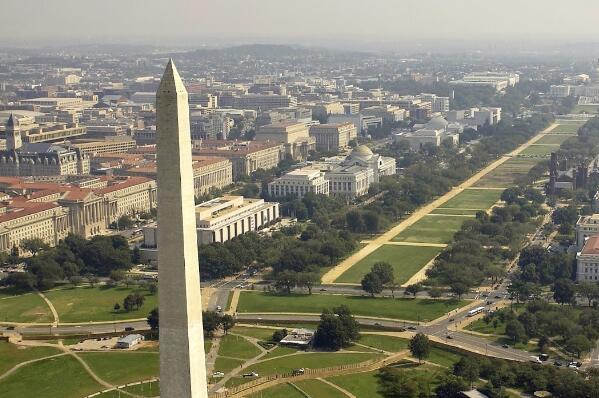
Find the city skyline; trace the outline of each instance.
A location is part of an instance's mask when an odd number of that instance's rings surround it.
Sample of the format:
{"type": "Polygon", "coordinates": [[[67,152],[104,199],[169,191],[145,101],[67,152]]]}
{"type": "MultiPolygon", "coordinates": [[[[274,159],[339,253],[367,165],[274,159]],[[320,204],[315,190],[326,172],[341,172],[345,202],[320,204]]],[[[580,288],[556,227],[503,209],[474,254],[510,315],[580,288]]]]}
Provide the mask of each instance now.
{"type": "Polygon", "coordinates": [[[417,3],[400,3],[382,2],[373,7],[365,7],[357,0],[320,2],[309,0],[297,5],[288,1],[259,1],[245,2],[236,0],[212,4],[208,7],[199,3],[183,0],[162,3],[154,0],[143,2],[138,1],[120,2],[113,0],[101,3],[89,3],[82,7],[78,1],[60,0],[45,3],[38,0],[25,3],[14,0],[6,0],[2,6],[6,15],[28,15],[28,19],[6,18],[0,29],[0,45],[33,47],[42,45],[71,44],[105,43],[161,45],[227,45],[254,42],[288,43],[329,47],[344,47],[352,43],[363,49],[435,48],[442,46],[459,49],[463,43],[477,43],[484,48],[489,46],[502,47],[509,44],[519,47],[538,45],[550,46],[568,43],[590,43],[599,30],[593,19],[599,12],[599,4],[583,0],[577,0],[568,3],[536,0],[521,2],[510,0],[503,2],[497,13],[487,4],[470,0],[460,0],[449,3],[437,0],[424,0],[417,3]],[[567,17],[578,5],[586,10],[573,18],[567,17]],[[48,21],[60,21],[68,16],[68,22],[48,25],[48,21]],[[158,32],[154,26],[163,26],[158,32]]]}

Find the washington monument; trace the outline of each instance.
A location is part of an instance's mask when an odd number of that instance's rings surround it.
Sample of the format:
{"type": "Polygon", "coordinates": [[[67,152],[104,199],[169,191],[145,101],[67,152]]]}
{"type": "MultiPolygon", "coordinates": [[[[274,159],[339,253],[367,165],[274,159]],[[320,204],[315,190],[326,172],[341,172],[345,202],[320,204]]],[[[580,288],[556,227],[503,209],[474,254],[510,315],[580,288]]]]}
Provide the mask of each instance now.
{"type": "Polygon", "coordinates": [[[160,291],[159,295],[160,349],[160,389],[162,398],[207,398],[207,388],[203,337],[202,316],[193,186],[188,95],[174,63],[170,60],[163,75],[157,94],[157,127],[158,209],[158,254],[160,291]]]}

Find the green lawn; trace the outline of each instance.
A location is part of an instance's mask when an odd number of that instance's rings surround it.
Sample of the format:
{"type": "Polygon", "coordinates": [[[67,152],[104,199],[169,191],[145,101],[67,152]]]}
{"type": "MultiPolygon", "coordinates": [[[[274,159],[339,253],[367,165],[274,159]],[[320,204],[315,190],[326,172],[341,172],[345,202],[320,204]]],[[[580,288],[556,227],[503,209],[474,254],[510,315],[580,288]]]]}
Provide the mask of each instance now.
{"type": "Polygon", "coordinates": [[[563,134],[565,133],[576,134],[578,129],[584,124],[584,122],[580,123],[581,122],[577,123],[561,123],[552,130],[549,134],[563,134]]]}
{"type": "Polygon", "coordinates": [[[97,286],[93,288],[89,287],[69,288],[57,289],[47,292],[46,295],[53,304],[57,311],[61,322],[80,322],[122,320],[140,318],[145,318],[150,311],[157,306],[157,295],[150,295],[146,289],[136,288],[97,286]],[[122,308],[124,298],[128,295],[136,292],[142,294],[145,298],[144,305],[139,309],[128,312],[122,311],[117,312],[113,311],[114,304],[119,302],[122,308]]]}
{"type": "Polygon", "coordinates": [[[392,239],[395,241],[413,242],[434,243],[449,243],[453,240],[453,236],[460,228],[462,224],[469,217],[441,216],[428,215],[422,218],[414,224],[403,231],[392,239]]]}
{"type": "Polygon", "coordinates": [[[58,354],[61,352],[59,349],[51,347],[33,347],[19,346],[6,342],[0,342],[0,375],[3,374],[10,369],[20,363],[35,359],[58,354]]]}
{"type": "Polygon", "coordinates": [[[526,176],[529,170],[542,160],[538,158],[531,158],[515,157],[507,161],[488,174],[476,183],[474,187],[486,187],[505,188],[513,186],[513,183],[520,177],[526,176]]]}
{"type": "Polygon", "coordinates": [[[249,398],[305,398],[305,396],[296,389],[288,384],[281,384],[262,391],[256,393],[249,396],[249,398]]]}
{"type": "Polygon", "coordinates": [[[298,368],[305,368],[314,369],[362,362],[381,357],[377,354],[363,353],[304,353],[286,357],[280,357],[270,360],[258,363],[247,368],[247,372],[256,372],[261,376],[271,374],[281,374],[288,373],[298,368]]]}
{"type": "Polygon", "coordinates": [[[390,352],[398,352],[403,350],[408,347],[408,340],[401,338],[389,336],[370,334],[361,334],[358,343],[362,344],[379,349],[390,352]]]}
{"type": "Polygon", "coordinates": [[[378,391],[379,389],[378,379],[377,375],[378,371],[372,371],[374,372],[369,372],[345,375],[327,378],[327,380],[349,391],[358,398],[384,398],[378,391]]]}
{"type": "MultiPolygon", "coordinates": [[[[274,332],[276,331],[276,329],[262,328],[256,328],[241,326],[236,326],[230,331],[234,333],[256,338],[257,339],[265,341],[270,341],[274,332]]],[[[280,327],[283,328],[285,327],[280,327]]]]}
{"type": "Polygon", "coordinates": [[[300,381],[294,383],[298,388],[307,393],[310,397],[337,398],[346,398],[345,394],[340,391],[332,386],[329,385],[324,382],[317,380],[306,380],[300,381]]]}
{"type": "Polygon", "coordinates": [[[99,377],[108,382],[117,385],[148,379],[159,376],[159,356],[157,353],[143,352],[95,352],[91,353],[81,353],[80,356],[92,369],[99,377]]]}
{"type": "Polygon", "coordinates": [[[477,209],[484,210],[488,209],[499,200],[502,190],[476,189],[466,189],[442,205],[441,208],[477,209]]]}
{"type": "Polygon", "coordinates": [[[595,104],[591,105],[581,104],[583,105],[578,104],[576,105],[575,105],[573,110],[572,113],[579,113],[577,114],[584,113],[595,114],[599,113],[599,105],[595,105],[595,104]]]}
{"type": "MultiPolygon", "coordinates": [[[[151,383],[147,383],[126,387],[121,390],[123,390],[136,395],[144,397],[154,397],[159,396],[160,391],[159,380],[151,383]]],[[[124,393],[114,390],[98,395],[97,398],[121,398],[125,397],[124,393]]]]}
{"type": "Polygon", "coordinates": [[[560,145],[571,137],[565,134],[550,134],[552,135],[547,135],[543,137],[538,141],[535,143],[540,144],[549,145],[553,144],[556,145],[560,145]]]}
{"type": "Polygon", "coordinates": [[[477,212],[482,210],[455,209],[456,208],[437,208],[432,211],[429,214],[453,215],[460,215],[475,216],[477,212]]]}
{"type": "Polygon", "coordinates": [[[260,354],[261,350],[253,344],[248,341],[242,337],[236,336],[228,335],[222,337],[220,343],[218,354],[219,356],[223,356],[244,359],[249,359],[254,357],[260,354]]]}
{"type": "Polygon", "coordinates": [[[55,358],[44,360],[25,366],[0,382],[0,397],[7,398],[41,397],[46,398],[78,398],[102,390],[102,386],[95,382],[76,359],[69,356],[64,356],[55,358]]]}
{"type": "Polygon", "coordinates": [[[290,295],[276,295],[260,292],[242,291],[237,312],[244,313],[250,312],[259,313],[279,312],[302,313],[321,313],[323,309],[343,305],[347,305],[354,315],[390,318],[397,319],[427,321],[435,319],[449,311],[467,304],[467,301],[399,298],[394,299],[390,298],[315,294],[309,295],[294,294],[290,295]]]}
{"type": "Polygon", "coordinates": [[[220,356],[216,358],[214,367],[214,371],[220,371],[224,373],[228,373],[233,369],[237,368],[238,367],[244,363],[244,361],[230,358],[224,358],[220,356]]]}
{"type": "Polygon", "coordinates": [[[25,292],[12,288],[0,288],[0,321],[9,322],[37,322],[44,323],[53,321],[53,316],[48,306],[42,298],[34,292],[25,292]]]}
{"type": "Polygon", "coordinates": [[[441,251],[441,248],[433,247],[399,246],[395,245],[384,245],[357,263],[341,275],[335,282],[342,283],[360,283],[364,275],[369,272],[374,263],[383,261],[390,263],[393,267],[396,281],[400,284],[404,283],[417,272],[421,269],[441,251]]]}
{"type": "Polygon", "coordinates": [[[282,346],[278,346],[273,349],[272,349],[263,357],[260,359],[268,359],[286,355],[298,353],[298,350],[294,348],[290,347],[282,346]]]}
{"type": "Polygon", "coordinates": [[[558,150],[560,146],[552,145],[532,145],[520,152],[520,156],[528,156],[549,157],[550,153],[558,150]]]}
{"type": "Polygon", "coordinates": [[[452,368],[453,364],[460,360],[461,356],[457,354],[447,350],[438,347],[432,346],[429,356],[425,360],[448,368],[452,368]]]}

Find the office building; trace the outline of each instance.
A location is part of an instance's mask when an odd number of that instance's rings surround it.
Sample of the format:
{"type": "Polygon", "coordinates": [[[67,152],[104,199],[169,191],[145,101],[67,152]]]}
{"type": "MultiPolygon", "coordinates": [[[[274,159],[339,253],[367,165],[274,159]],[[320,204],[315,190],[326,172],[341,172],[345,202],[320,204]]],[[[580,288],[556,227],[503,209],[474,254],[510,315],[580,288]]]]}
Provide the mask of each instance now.
{"type": "Polygon", "coordinates": [[[306,160],[310,152],[316,149],[316,140],[309,135],[309,130],[306,124],[293,121],[283,121],[285,122],[276,123],[260,127],[256,133],[255,141],[268,141],[281,144],[283,148],[283,155],[297,161],[301,161],[306,160]]]}
{"type": "Polygon", "coordinates": [[[283,108],[294,107],[298,104],[296,98],[289,95],[273,94],[245,94],[237,97],[233,97],[233,108],[246,109],[261,110],[263,111],[276,108],[283,108]]]}
{"type": "Polygon", "coordinates": [[[291,171],[276,179],[268,184],[268,193],[270,197],[283,198],[290,196],[295,196],[301,199],[308,193],[321,194],[329,196],[329,182],[325,177],[325,173],[319,170],[305,168],[291,171]]]}
{"type": "Polygon", "coordinates": [[[576,280],[579,282],[590,282],[597,283],[599,280],[599,234],[591,236],[585,241],[581,251],[577,253],[576,280]]]}
{"type": "Polygon", "coordinates": [[[203,140],[196,145],[193,151],[194,155],[210,157],[221,157],[230,160],[232,167],[233,180],[237,180],[254,172],[260,169],[265,170],[269,170],[277,166],[282,158],[283,148],[281,144],[276,142],[244,141],[213,141],[203,140]]]}
{"type": "Polygon", "coordinates": [[[580,216],[578,219],[575,230],[576,238],[576,242],[578,250],[582,249],[587,239],[592,236],[599,235],[599,214],[592,214],[594,215],[580,216]]]}
{"type": "MultiPolygon", "coordinates": [[[[269,225],[279,218],[279,202],[266,202],[262,199],[253,199],[240,196],[224,196],[207,201],[195,206],[195,217],[197,233],[197,244],[200,245],[227,241],[248,232],[257,231],[269,225]]],[[[144,232],[143,255],[151,259],[158,246],[160,230],[153,226],[146,226],[144,232]]]]}
{"type": "Polygon", "coordinates": [[[347,148],[349,146],[349,142],[357,137],[357,130],[353,123],[346,123],[316,124],[309,127],[309,135],[315,139],[316,149],[320,151],[336,151],[347,148]]]}

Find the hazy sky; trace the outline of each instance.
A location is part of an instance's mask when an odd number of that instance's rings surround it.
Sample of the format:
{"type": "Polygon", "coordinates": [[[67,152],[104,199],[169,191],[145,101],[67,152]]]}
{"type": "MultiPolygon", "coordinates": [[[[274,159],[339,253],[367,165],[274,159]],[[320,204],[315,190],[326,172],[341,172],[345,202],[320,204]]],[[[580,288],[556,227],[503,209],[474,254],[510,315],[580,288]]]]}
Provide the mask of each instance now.
{"type": "Polygon", "coordinates": [[[529,41],[599,41],[599,0],[330,0],[63,0],[0,0],[0,11],[3,16],[0,25],[0,44],[55,44],[79,42],[94,43],[108,42],[115,43],[124,42],[173,43],[175,38],[193,39],[195,43],[217,39],[227,40],[288,42],[327,45],[327,42],[378,41],[390,43],[411,41],[440,42],[461,39],[484,41],[501,38],[507,40],[518,38],[529,41]]]}

